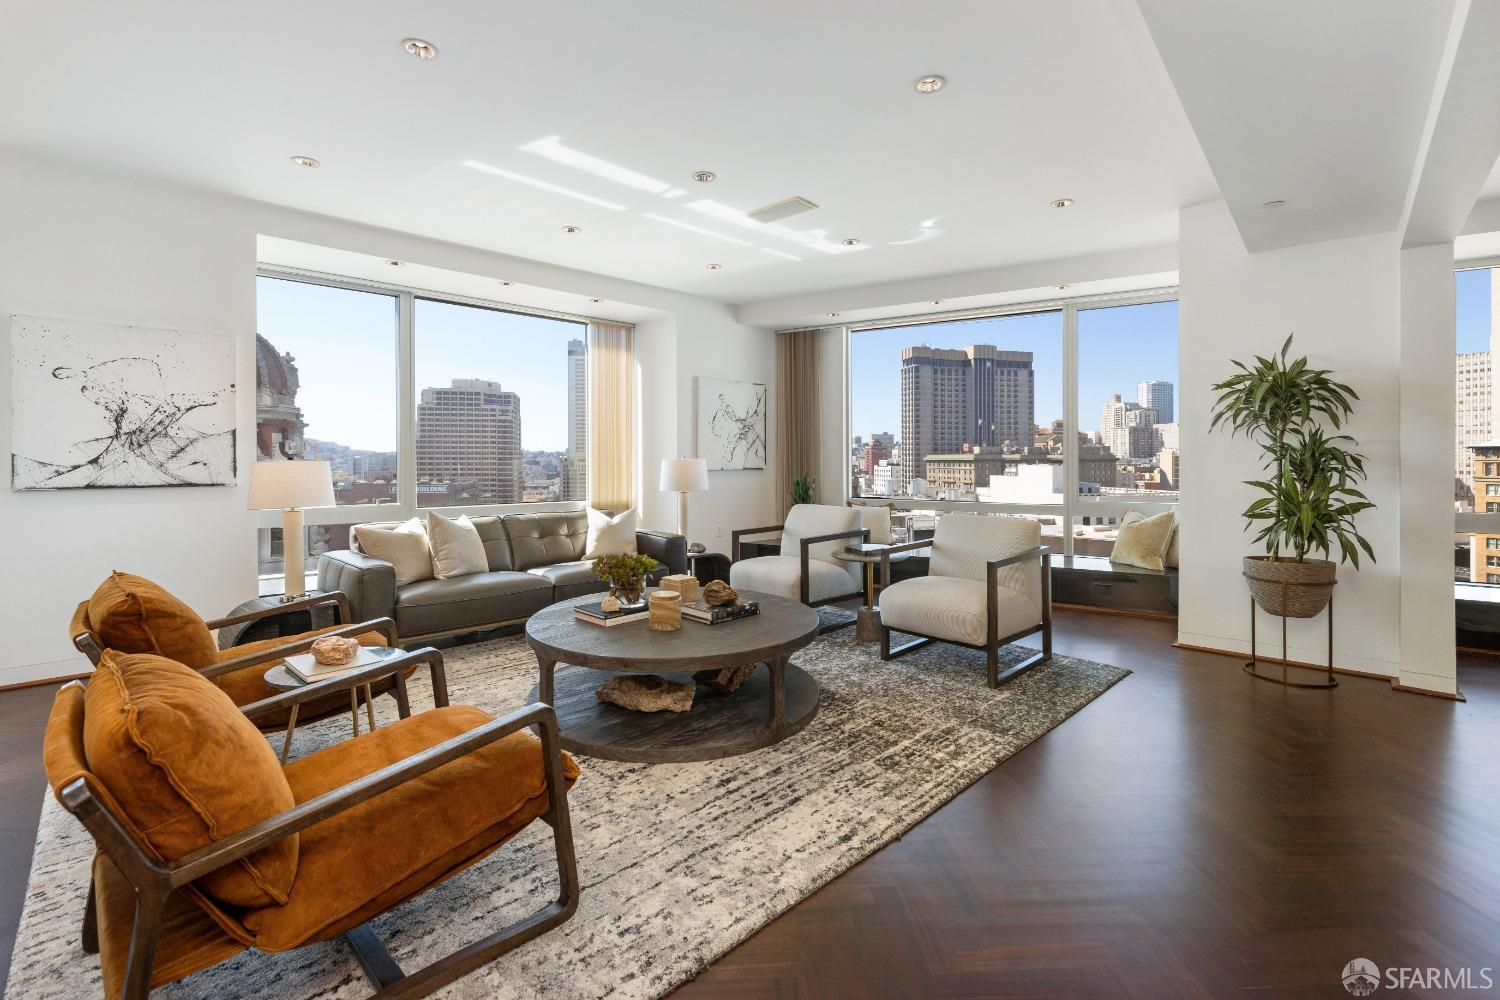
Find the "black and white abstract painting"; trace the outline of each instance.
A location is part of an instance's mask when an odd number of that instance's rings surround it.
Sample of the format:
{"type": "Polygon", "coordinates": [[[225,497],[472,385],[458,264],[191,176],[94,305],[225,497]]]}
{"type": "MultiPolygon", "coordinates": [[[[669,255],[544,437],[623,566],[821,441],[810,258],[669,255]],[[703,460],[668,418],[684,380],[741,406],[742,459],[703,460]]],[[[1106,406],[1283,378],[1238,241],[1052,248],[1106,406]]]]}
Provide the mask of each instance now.
{"type": "Polygon", "coordinates": [[[99,488],[234,485],[236,473],[234,340],[229,336],[16,315],[11,324],[12,366],[11,486],[15,491],[99,488]]]}
{"type": "Polygon", "coordinates": [[[705,377],[698,377],[697,382],[697,426],[699,457],[706,459],[708,470],[764,469],[766,465],[766,388],[765,384],[705,377]]]}

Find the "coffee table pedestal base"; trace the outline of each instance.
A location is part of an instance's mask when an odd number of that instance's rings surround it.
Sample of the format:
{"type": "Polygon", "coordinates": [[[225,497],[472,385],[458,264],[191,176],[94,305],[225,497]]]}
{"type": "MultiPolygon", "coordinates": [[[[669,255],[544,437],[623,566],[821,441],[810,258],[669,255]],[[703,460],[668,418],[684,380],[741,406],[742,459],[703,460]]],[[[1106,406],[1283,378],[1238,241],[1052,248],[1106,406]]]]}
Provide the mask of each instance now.
{"type": "MultiPolygon", "coordinates": [[[[816,715],[819,691],[816,681],[803,670],[787,662],[781,667],[783,708],[780,723],[773,721],[772,667],[761,666],[734,693],[717,693],[700,684],[690,712],[636,712],[597,700],[595,692],[614,672],[559,664],[553,670],[554,700],[564,749],[576,754],[597,758],[636,762],[685,762],[721,759],[768,747],[802,730],[816,715]]],[[[662,674],[673,680],[691,680],[692,674],[662,674]]],[[[539,700],[540,692],[533,687],[528,699],[539,700]]]]}

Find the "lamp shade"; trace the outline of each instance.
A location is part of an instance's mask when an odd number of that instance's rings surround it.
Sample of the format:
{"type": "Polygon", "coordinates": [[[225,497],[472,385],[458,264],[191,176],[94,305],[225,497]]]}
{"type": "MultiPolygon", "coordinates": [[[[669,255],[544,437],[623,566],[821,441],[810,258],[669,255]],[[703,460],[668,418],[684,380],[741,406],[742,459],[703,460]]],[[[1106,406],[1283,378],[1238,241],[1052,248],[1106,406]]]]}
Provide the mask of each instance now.
{"type": "Polygon", "coordinates": [[[663,491],[678,492],[700,492],[709,490],[706,459],[698,458],[662,459],[661,467],[659,489],[663,491]]]}
{"type": "Polygon", "coordinates": [[[257,461],[251,465],[250,490],[248,505],[249,509],[297,509],[313,507],[334,506],[335,501],[329,461],[290,460],[286,461],[257,461]]]}

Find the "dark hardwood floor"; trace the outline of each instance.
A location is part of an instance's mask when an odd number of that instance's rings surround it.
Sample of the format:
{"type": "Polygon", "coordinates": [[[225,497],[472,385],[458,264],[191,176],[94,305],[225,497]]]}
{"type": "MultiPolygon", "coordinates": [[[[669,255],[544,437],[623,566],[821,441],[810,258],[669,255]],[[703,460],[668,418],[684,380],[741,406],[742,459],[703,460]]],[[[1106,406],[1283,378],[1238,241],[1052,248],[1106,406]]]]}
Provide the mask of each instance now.
{"type": "MultiPolygon", "coordinates": [[[[1057,625],[1058,651],[1130,667],[1135,674],[967,790],[909,833],[774,921],[673,995],[680,1000],[707,998],[1143,997],[1341,997],[1340,968],[1355,956],[1390,966],[1500,968],[1500,669],[1475,658],[1460,668],[1467,704],[1395,692],[1384,682],[1344,676],[1337,691],[1294,691],[1246,678],[1231,658],[1173,649],[1170,623],[1060,610],[1057,625]]],[[[43,787],[38,748],[50,690],[0,693],[0,942],[7,966],[43,787]]],[[[1485,992],[1382,990],[1376,996],[1482,996],[1485,992]]]]}

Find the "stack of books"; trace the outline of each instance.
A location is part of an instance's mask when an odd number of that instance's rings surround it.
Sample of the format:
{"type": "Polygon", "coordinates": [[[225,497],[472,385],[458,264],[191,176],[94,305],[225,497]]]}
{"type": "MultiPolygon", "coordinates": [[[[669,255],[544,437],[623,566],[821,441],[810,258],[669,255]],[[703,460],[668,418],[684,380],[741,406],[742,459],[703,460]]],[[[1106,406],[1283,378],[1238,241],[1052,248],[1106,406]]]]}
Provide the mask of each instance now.
{"type": "Polygon", "coordinates": [[[605,611],[602,606],[602,601],[575,606],[575,618],[580,621],[606,627],[614,626],[645,619],[650,615],[648,607],[634,608],[624,608],[614,611],[605,611]]]}
{"type": "Polygon", "coordinates": [[[682,615],[686,619],[712,625],[735,621],[759,614],[759,603],[754,601],[742,602],[724,606],[712,606],[702,601],[682,604],[682,615]]]}
{"type": "Polygon", "coordinates": [[[295,654],[285,657],[285,662],[288,669],[294,676],[309,683],[322,680],[378,661],[386,650],[376,651],[362,645],[351,662],[343,664],[319,664],[311,653],[295,654]]]}

